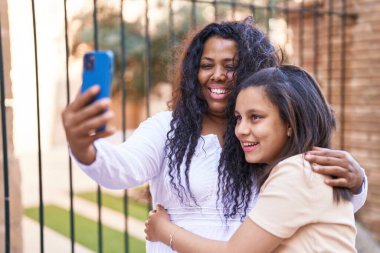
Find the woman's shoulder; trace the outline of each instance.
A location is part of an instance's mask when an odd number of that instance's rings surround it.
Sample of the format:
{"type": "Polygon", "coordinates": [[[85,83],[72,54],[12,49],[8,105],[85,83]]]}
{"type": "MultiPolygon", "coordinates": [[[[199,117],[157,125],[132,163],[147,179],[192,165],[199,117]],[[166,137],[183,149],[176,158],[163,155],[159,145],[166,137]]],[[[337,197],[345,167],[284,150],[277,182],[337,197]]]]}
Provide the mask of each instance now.
{"type": "Polygon", "coordinates": [[[141,123],[141,127],[142,126],[146,124],[151,124],[161,126],[165,128],[166,128],[169,126],[172,119],[172,112],[170,111],[161,111],[163,112],[159,112],[151,116],[147,119],[141,123]]]}
{"type": "Polygon", "coordinates": [[[161,111],[163,112],[159,112],[152,116],[150,118],[163,121],[169,121],[169,122],[171,121],[173,117],[172,115],[172,111],[161,111]]]}

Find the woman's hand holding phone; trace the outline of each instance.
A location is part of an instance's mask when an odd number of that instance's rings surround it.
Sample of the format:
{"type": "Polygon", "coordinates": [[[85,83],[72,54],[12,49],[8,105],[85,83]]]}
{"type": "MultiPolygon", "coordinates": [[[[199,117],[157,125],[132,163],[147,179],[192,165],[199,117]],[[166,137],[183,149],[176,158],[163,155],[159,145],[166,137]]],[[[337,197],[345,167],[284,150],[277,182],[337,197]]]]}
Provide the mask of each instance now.
{"type": "Polygon", "coordinates": [[[81,91],[75,99],[65,109],[62,113],[62,119],[67,140],[73,154],[77,160],[84,164],[90,164],[96,159],[96,150],[92,143],[97,139],[107,137],[113,134],[114,130],[106,126],[113,117],[113,112],[109,110],[110,102],[110,89],[112,74],[112,55],[102,59],[97,58],[99,53],[104,57],[104,52],[95,52],[91,52],[85,55],[84,62],[83,81],[81,91]],[[91,55],[90,59],[87,55],[91,55]],[[90,64],[88,59],[91,60],[90,64]]]}
{"type": "Polygon", "coordinates": [[[98,94],[100,90],[99,86],[95,85],[83,93],[78,95],[73,102],[68,105],[62,114],[62,118],[67,140],[71,149],[71,151],[78,161],[85,164],[90,164],[95,160],[96,152],[93,142],[97,139],[107,137],[113,134],[114,132],[113,128],[108,127],[101,131],[95,131],[98,129],[107,124],[113,117],[113,112],[109,110],[110,102],[108,98],[101,99],[91,103],[98,94]]]}

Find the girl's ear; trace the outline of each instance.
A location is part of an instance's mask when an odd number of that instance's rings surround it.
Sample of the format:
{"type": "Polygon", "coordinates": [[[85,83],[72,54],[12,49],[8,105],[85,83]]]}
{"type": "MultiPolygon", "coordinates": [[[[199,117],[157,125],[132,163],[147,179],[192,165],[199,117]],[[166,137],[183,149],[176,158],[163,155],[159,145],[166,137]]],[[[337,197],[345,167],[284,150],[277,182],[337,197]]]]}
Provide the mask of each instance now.
{"type": "Polygon", "coordinates": [[[292,135],[292,131],[291,127],[288,127],[287,134],[288,138],[289,137],[292,135]]]}

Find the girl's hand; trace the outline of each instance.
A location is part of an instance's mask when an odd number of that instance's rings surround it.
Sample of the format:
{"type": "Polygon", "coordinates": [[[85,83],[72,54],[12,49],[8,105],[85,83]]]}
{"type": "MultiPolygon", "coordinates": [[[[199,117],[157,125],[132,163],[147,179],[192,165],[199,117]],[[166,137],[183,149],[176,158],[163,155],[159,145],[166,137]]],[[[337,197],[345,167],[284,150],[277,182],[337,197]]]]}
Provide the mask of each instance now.
{"type": "Polygon", "coordinates": [[[146,240],[153,241],[160,241],[165,243],[165,242],[169,240],[170,229],[173,225],[170,220],[168,215],[165,209],[161,205],[157,205],[156,208],[149,212],[149,216],[147,220],[145,222],[145,229],[144,231],[146,235],[146,240]]]}
{"type": "Polygon", "coordinates": [[[331,186],[338,187],[345,187],[350,189],[353,194],[357,194],[361,188],[363,182],[364,174],[362,169],[358,162],[353,158],[351,154],[345,151],[328,149],[326,148],[314,147],[312,151],[306,152],[305,159],[313,164],[312,166],[314,171],[321,174],[327,175],[333,177],[329,179],[326,179],[325,183],[331,186]]]}

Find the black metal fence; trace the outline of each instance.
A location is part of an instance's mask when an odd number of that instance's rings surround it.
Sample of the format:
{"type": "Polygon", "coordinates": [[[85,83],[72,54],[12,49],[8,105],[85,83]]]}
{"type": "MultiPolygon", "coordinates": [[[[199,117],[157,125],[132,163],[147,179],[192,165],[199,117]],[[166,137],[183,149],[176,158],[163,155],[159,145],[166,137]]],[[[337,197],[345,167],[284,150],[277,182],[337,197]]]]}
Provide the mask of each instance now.
{"type": "MultiPolygon", "coordinates": [[[[286,24],[285,36],[287,37],[286,42],[289,42],[288,32],[291,21],[298,26],[297,44],[298,52],[293,53],[297,58],[290,58],[289,62],[294,62],[301,66],[306,64],[317,79],[323,75],[328,99],[332,101],[333,59],[335,42],[332,41],[333,29],[339,29],[340,39],[338,43],[340,47],[340,105],[340,145],[344,147],[344,125],[345,65],[346,61],[345,54],[347,20],[355,17],[346,11],[347,6],[346,1],[335,1],[330,0],[322,1],[277,1],[273,0],[263,1],[223,0],[162,0],[158,3],[167,7],[166,33],[163,47],[170,54],[189,29],[201,26],[211,20],[222,20],[240,18],[245,15],[253,15],[258,25],[271,36],[272,27],[271,21],[275,19],[282,19],[286,24]],[[313,57],[305,56],[305,47],[311,48],[309,44],[305,45],[305,37],[312,37],[313,44],[312,49],[313,57]],[[321,26],[327,30],[327,41],[321,45],[320,32],[321,26]],[[323,46],[328,55],[322,63],[318,56],[323,46]],[[186,21],[179,29],[176,19],[184,14],[186,21]],[[305,15],[312,17],[313,23],[305,23],[305,15]],[[172,7],[177,4],[181,4],[181,12],[172,7]],[[335,9],[337,2],[340,9],[335,9]],[[312,63],[308,59],[313,59],[312,63]]],[[[123,10],[128,9],[129,4],[136,0],[120,0],[120,5],[118,9],[118,17],[114,16],[117,23],[119,36],[118,49],[119,69],[114,75],[118,75],[120,91],[122,95],[121,109],[122,121],[120,128],[123,134],[122,141],[126,139],[127,120],[126,115],[126,102],[129,97],[124,74],[128,66],[129,53],[127,49],[128,37],[128,24],[126,24],[123,10]]],[[[10,253],[11,240],[17,240],[17,238],[11,238],[10,213],[9,173],[8,154],[7,134],[5,96],[5,88],[11,85],[4,82],[3,57],[3,50],[0,38],[1,111],[3,158],[3,182],[4,188],[5,238],[5,252],[10,253]]],[[[36,23],[35,1],[31,0],[32,5],[36,86],[37,129],[38,149],[38,162],[39,194],[40,252],[45,252],[44,229],[44,190],[42,158],[44,154],[41,150],[41,140],[39,84],[39,65],[37,41],[38,27],[36,23]]],[[[143,77],[143,92],[147,98],[156,79],[154,68],[154,61],[160,56],[154,55],[150,26],[152,25],[149,14],[152,1],[145,0],[144,19],[144,41],[143,58],[141,62],[143,77]]],[[[92,15],[92,43],[94,51],[101,49],[102,42],[99,35],[102,24],[98,16],[103,11],[98,2],[94,0],[92,15]]],[[[69,174],[70,217],[70,228],[71,252],[75,251],[74,247],[76,235],[74,231],[75,221],[74,214],[75,208],[73,200],[74,193],[73,182],[72,161],[68,156],[69,174]]],[[[66,81],[66,100],[68,104],[71,100],[69,76],[69,55],[72,50],[69,46],[68,30],[69,24],[67,13],[67,1],[63,1],[62,5],[65,15],[66,81]]],[[[98,241],[98,252],[103,252],[103,236],[101,215],[102,209],[101,187],[97,187],[98,222],[98,237],[93,239],[98,241]]],[[[127,225],[125,218],[124,252],[129,252],[127,225]]],[[[124,217],[128,216],[127,208],[128,204],[127,191],[124,192],[124,217]]],[[[146,114],[150,115],[149,99],[147,99],[146,114]]],[[[171,58],[169,56],[166,62],[170,62],[171,58]]]]}

